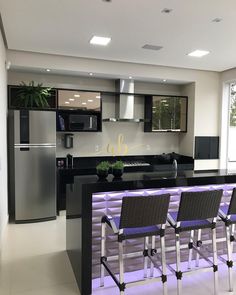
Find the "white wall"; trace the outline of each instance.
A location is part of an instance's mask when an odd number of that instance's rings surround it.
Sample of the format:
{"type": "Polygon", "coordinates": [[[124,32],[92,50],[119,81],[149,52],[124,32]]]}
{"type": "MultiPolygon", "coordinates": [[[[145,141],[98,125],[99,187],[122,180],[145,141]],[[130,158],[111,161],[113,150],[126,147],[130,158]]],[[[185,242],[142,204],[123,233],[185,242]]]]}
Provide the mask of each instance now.
{"type": "MultiPolygon", "coordinates": [[[[123,62],[117,62],[84,58],[64,57],[55,55],[21,52],[9,50],[8,57],[15,69],[37,70],[45,73],[45,68],[50,68],[55,73],[60,73],[78,75],[88,75],[89,72],[93,72],[95,77],[98,74],[108,78],[115,78],[133,76],[135,80],[139,80],[152,81],[158,79],[167,79],[170,84],[173,81],[181,81],[182,84],[195,83],[195,89],[190,91],[193,98],[194,96],[194,103],[191,107],[191,112],[194,117],[192,123],[194,120],[193,131],[191,128],[186,136],[181,135],[180,144],[180,149],[190,155],[194,148],[194,136],[215,136],[219,135],[219,118],[221,102],[219,91],[219,80],[220,74],[216,72],[195,70],[160,66],[156,66],[123,62]]],[[[198,169],[207,169],[218,168],[219,160],[206,161],[205,159],[200,161],[195,161],[198,169]]],[[[161,137],[154,137],[159,139],[160,146],[164,139],[161,137]]],[[[144,141],[147,139],[143,138],[140,140],[144,141]]],[[[158,144],[153,142],[153,145],[158,144]]]]}
{"type": "Polygon", "coordinates": [[[3,232],[8,220],[8,202],[7,181],[7,133],[6,129],[7,117],[7,74],[5,64],[6,56],[6,52],[2,37],[0,35],[0,136],[1,140],[0,149],[0,240],[1,240],[3,232]]]}
{"type": "Polygon", "coordinates": [[[193,141],[194,135],[194,121],[195,115],[194,111],[195,101],[195,83],[190,83],[182,87],[182,95],[188,96],[188,104],[187,125],[187,133],[184,133],[180,134],[180,153],[187,156],[193,156],[194,150],[194,139],[193,141]]]}
{"type": "MultiPolygon", "coordinates": [[[[218,72],[215,76],[211,75],[208,76],[208,79],[205,80],[203,75],[196,83],[195,101],[194,114],[194,136],[220,136],[220,126],[221,106],[220,83],[220,75],[218,72]]],[[[214,169],[218,169],[220,160],[211,159],[213,160],[195,160],[195,170],[214,169]]]]}
{"type": "Polygon", "coordinates": [[[230,168],[231,164],[228,168],[228,162],[227,164],[228,158],[228,131],[229,113],[228,115],[229,107],[229,95],[230,97],[229,88],[229,83],[231,82],[235,82],[236,80],[236,68],[222,72],[221,75],[221,80],[220,84],[221,88],[221,112],[220,116],[221,120],[220,131],[221,136],[220,149],[220,168],[223,169],[230,168]]]}

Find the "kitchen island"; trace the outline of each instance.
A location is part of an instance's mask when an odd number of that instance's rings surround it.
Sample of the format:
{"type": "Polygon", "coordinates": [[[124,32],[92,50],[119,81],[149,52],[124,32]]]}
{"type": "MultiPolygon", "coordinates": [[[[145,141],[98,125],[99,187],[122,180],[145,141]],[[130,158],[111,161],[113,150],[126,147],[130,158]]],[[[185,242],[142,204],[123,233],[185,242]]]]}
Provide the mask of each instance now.
{"type": "MultiPolygon", "coordinates": [[[[125,173],[121,179],[114,179],[111,175],[104,181],[99,181],[96,175],[80,176],[75,176],[73,184],[67,184],[67,204],[66,202],[67,216],[66,232],[67,238],[67,251],[81,294],[86,295],[92,293],[92,278],[99,277],[100,229],[100,219],[103,214],[115,215],[119,214],[122,197],[126,195],[157,195],[166,192],[171,193],[171,199],[170,210],[177,209],[179,197],[182,191],[214,189],[222,188],[224,191],[223,203],[228,201],[233,188],[236,187],[236,172],[224,170],[216,170],[214,171],[163,171],[149,172],[125,173]]],[[[132,265],[128,265],[126,271],[139,268],[140,262],[138,259],[132,265]]],[[[172,240],[171,235],[167,233],[166,237],[167,243],[172,240]]],[[[136,249],[140,250],[140,242],[136,244],[136,249]]],[[[117,254],[110,246],[111,254],[117,254]]]]}

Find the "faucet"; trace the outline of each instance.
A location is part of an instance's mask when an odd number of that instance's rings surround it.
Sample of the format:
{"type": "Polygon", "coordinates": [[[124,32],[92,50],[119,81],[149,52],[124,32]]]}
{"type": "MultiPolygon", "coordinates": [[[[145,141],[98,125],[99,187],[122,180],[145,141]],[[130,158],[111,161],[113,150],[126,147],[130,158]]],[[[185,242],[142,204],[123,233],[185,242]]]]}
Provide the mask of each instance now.
{"type": "Polygon", "coordinates": [[[174,158],[173,162],[172,166],[173,164],[173,169],[176,170],[178,169],[177,165],[178,167],[177,162],[176,158],[175,160],[174,158]]]}

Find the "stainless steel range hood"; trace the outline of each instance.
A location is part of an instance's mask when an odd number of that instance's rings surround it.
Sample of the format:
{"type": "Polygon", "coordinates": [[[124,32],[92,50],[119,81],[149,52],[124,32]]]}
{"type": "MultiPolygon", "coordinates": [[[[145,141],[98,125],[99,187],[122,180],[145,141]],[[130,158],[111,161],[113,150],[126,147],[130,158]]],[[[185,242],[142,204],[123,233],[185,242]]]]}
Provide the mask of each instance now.
{"type": "Polygon", "coordinates": [[[118,79],[120,80],[116,80],[116,92],[119,93],[119,94],[115,108],[115,113],[116,113],[114,118],[109,118],[103,119],[103,121],[110,122],[142,122],[145,120],[138,118],[134,118],[134,81],[130,79],[129,80],[123,79],[118,79]]]}

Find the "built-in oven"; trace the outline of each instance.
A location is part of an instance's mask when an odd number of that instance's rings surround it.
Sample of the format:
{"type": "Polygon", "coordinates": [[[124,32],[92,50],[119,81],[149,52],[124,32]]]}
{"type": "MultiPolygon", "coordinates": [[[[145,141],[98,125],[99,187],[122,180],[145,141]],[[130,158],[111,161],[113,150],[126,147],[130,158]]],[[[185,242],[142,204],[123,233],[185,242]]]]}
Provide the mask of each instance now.
{"type": "Polygon", "coordinates": [[[80,114],[70,114],[69,117],[69,130],[72,131],[93,131],[97,130],[97,117],[96,115],[80,114]]]}

